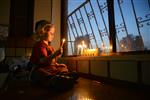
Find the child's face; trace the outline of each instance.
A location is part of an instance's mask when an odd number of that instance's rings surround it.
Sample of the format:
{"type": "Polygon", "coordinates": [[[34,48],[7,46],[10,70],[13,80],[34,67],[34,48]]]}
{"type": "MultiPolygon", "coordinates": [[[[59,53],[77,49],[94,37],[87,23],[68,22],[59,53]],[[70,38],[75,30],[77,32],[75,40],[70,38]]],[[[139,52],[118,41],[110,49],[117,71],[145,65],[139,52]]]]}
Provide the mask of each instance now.
{"type": "Polygon", "coordinates": [[[52,28],[48,31],[47,36],[47,41],[50,42],[53,40],[55,31],[55,27],[50,27],[52,28]]]}

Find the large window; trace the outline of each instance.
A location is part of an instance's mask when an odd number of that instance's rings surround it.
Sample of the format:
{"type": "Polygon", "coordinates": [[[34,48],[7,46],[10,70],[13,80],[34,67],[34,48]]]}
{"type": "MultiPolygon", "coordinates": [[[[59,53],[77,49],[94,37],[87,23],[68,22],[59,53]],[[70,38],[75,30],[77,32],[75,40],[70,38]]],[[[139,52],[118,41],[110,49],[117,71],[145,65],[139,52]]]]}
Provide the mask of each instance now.
{"type": "MultiPolygon", "coordinates": [[[[68,26],[68,55],[74,55],[78,54],[78,45],[84,40],[85,45],[86,43],[86,48],[93,49],[98,47],[99,53],[107,53],[111,51],[110,41],[109,40],[108,13],[107,0],[68,0],[68,16],[67,20],[68,26]]],[[[114,0],[115,25],[116,33],[116,38],[117,52],[141,51],[150,50],[150,4],[149,0],[114,0]]]]}
{"type": "Polygon", "coordinates": [[[133,51],[150,50],[150,5],[148,0],[115,0],[114,7],[115,5],[115,21],[116,25],[117,39],[116,37],[117,45],[117,51],[133,51]]]}

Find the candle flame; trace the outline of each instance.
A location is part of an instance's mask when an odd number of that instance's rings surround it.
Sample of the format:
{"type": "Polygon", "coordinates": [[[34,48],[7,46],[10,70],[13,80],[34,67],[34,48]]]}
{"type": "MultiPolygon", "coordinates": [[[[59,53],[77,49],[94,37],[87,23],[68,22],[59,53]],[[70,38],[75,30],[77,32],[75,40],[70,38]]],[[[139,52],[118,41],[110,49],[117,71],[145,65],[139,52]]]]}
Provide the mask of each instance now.
{"type": "Polygon", "coordinates": [[[65,39],[62,39],[63,44],[65,41],[65,39]]]}
{"type": "Polygon", "coordinates": [[[63,37],[62,41],[61,46],[62,48],[65,42],[65,39],[63,37]]]}

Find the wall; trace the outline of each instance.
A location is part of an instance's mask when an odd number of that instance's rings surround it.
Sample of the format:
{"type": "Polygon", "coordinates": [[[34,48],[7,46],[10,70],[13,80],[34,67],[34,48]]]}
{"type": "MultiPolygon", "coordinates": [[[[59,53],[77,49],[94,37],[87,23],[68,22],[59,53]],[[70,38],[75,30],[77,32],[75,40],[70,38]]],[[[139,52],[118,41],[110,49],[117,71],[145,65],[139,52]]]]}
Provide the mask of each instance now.
{"type": "Polygon", "coordinates": [[[61,6],[61,0],[51,0],[53,1],[49,0],[35,0],[34,15],[34,23],[36,23],[36,21],[43,19],[50,21],[52,20],[52,23],[55,25],[56,29],[54,40],[53,39],[52,45],[53,45],[55,49],[59,48],[60,40],[60,22],[61,10],[60,12],[61,8],[60,10],[61,6]],[[51,11],[51,6],[53,7],[52,9],[52,13],[51,11]],[[52,17],[51,15],[52,14],[52,17]]]}
{"type": "Polygon", "coordinates": [[[1,0],[0,3],[0,24],[9,25],[9,21],[10,9],[10,0],[1,0]]]}
{"type": "Polygon", "coordinates": [[[52,44],[56,50],[57,49],[58,49],[60,45],[60,37],[61,33],[60,29],[61,25],[61,0],[53,0],[53,4],[52,8],[53,6],[52,13],[52,24],[53,22],[56,28],[55,36],[53,41],[52,44]]]}
{"type": "Polygon", "coordinates": [[[51,5],[51,0],[35,0],[34,7],[34,26],[36,22],[37,21],[42,19],[46,20],[51,21],[51,9],[52,3],[51,5]]]}
{"type": "Polygon", "coordinates": [[[81,57],[83,56],[75,57],[64,57],[62,60],[64,63],[68,65],[70,69],[76,70],[81,73],[93,76],[102,77],[102,78],[111,79],[127,82],[139,84],[146,85],[150,85],[150,55],[148,54],[146,55],[120,55],[108,56],[90,57],[81,57]]]}
{"type": "MultiPolygon", "coordinates": [[[[56,32],[53,43],[52,44],[56,50],[59,46],[60,42],[60,13],[61,15],[60,8],[60,4],[61,0],[53,0],[52,2],[53,4],[51,4],[51,0],[35,0],[34,7],[34,24],[35,26],[35,22],[42,19],[48,20],[50,21],[52,19],[52,22],[55,24],[56,28],[56,32]],[[53,5],[53,10],[52,12],[54,13],[51,13],[51,6],[53,5]],[[51,16],[51,14],[53,14],[53,19],[51,16]]],[[[33,37],[17,36],[13,37],[13,36],[7,39],[7,40],[5,52],[6,57],[7,59],[16,57],[15,58],[21,57],[30,58],[32,49],[34,42],[35,41],[31,38],[33,37]]],[[[4,0],[2,1],[1,2],[5,1],[3,2],[6,4],[8,5],[6,6],[4,6],[5,7],[2,12],[3,12],[7,11],[5,12],[9,13],[8,7],[9,9],[10,7],[11,6],[7,4],[6,1],[11,1],[9,0],[4,0]]],[[[7,16],[4,12],[3,16],[4,16],[3,19],[6,20],[5,23],[9,24],[8,16],[9,16],[7,13],[7,16]],[[5,17],[7,18],[4,18],[5,17]]],[[[0,3],[0,5],[2,5],[2,3],[0,3]]],[[[33,28],[34,30],[34,25],[33,28]]],[[[2,7],[4,7],[2,6],[0,6],[2,7]]],[[[21,32],[20,34],[22,34],[21,32]]]]}

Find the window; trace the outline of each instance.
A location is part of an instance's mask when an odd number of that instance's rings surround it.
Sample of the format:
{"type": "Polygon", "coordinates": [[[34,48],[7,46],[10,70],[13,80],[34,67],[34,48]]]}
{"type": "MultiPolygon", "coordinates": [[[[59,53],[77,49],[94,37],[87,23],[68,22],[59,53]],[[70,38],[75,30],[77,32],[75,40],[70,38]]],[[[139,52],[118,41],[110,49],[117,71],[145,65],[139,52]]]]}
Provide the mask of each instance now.
{"type": "MultiPolygon", "coordinates": [[[[100,54],[101,53],[109,53],[111,48],[109,39],[108,14],[107,0],[68,0],[68,16],[67,20],[68,26],[68,55],[74,55],[78,54],[78,44],[81,43],[84,39],[85,45],[86,43],[87,48],[93,49],[94,48],[98,48],[100,54]]],[[[115,25],[116,33],[116,38],[117,52],[121,52],[138,51],[150,50],[150,4],[149,0],[114,0],[115,25]]]]}
{"type": "Polygon", "coordinates": [[[116,28],[117,36],[116,40],[117,46],[117,52],[124,51],[122,52],[133,51],[150,50],[150,6],[148,0],[115,0],[114,7],[115,5],[115,18],[116,28]]]}

